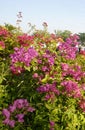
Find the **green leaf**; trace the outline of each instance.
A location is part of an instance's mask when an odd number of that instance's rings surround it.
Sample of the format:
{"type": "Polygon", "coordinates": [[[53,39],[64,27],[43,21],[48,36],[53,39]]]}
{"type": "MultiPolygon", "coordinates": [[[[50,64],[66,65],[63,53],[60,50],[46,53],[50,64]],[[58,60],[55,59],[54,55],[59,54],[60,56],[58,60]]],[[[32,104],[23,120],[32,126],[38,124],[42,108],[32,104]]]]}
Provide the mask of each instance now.
{"type": "Polygon", "coordinates": [[[56,107],[52,112],[53,116],[54,115],[58,114],[58,109],[56,107]]]}
{"type": "Polygon", "coordinates": [[[46,83],[49,77],[48,75],[45,75],[45,79],[44,77],[41,81],[42,83],[46,83]]]}
{"type": "Polygon", "coordinates": [[[29,71],[30,71],[30,67],[24,66],[24,68],[29,71]]]}

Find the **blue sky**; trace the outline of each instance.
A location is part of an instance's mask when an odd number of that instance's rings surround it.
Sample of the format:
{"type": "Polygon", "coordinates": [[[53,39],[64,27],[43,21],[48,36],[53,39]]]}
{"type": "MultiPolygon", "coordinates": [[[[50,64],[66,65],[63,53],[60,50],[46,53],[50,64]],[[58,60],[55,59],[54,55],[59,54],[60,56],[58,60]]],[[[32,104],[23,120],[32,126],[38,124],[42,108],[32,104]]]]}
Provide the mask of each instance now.
{"type": "Polygon", "coordinates": [[[73,33],[84,32],[85,32],[85,0],[0,0],[0,24],[8,23],[11,24],[16,25],[17,15],[18,12],[21,11],[23,16],[22,24],[21,25],[24,31],[28,29],[28,25],[27,25],[30,21],[33,25],[35,24],[38,29],[42,29],[42,24],[43,22],[47,22],[48,24],[48,30],[52,32],[55,30],[69,30],[73,32],[73,33]]]}

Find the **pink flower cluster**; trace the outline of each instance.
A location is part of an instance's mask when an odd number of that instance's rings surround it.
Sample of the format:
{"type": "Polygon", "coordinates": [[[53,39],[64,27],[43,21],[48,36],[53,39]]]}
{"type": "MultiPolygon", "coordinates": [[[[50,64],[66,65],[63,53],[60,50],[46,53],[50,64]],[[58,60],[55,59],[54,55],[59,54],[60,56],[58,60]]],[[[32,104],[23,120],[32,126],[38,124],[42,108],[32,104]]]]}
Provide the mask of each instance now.
{"type": "Polygon", "coordinates": [[[85,50],[80,50],[80,54],[85,56],[85,50]]]}
{"type": "Polygon", "coordinates": [[[37,82],[41,85],[44,80],[47,79],[47,80],[52,79],[54,82],[54,78],[56,74],[56,70],[52,69],[54,70],[51,69],[55,67],[53,67],[55,62],[55,57],[56,57],[53,53],[48,50],[46,50],[43,55],[38,55],[37,60],[38,63],[37,68],[38,71],[34,72],[33,76],[31,76],[39,81],[37,82]],[[49,77],[51,78],[48,78],[49,77]]]}
{"type": "Polygon", "coordinates": [[[55,96],[55,95],[59,95],[60,93],[58,89],[56,87],[56,83],[55,82],[52,84],[48,84],[48,83],[44,85],[41,85],[41,86],[37,88],[37,91],[40,93],[45,93],[46,95],[45,96],[45,100],[53,99],[55,96]]]}
{"type": "Polygon", "coordinates": [[[62,56],[68,59],[75,59],[76,55],[78,51],[77,45],[78,47],[79,42],[76,41],[80,38],[76,35],[72,35],[68,38],[67,38],[65,42],[61,43],[60,44],[58,47],[60,52],[62,56]]]}
{"type": "Polygon", "coordinates": [[[18,36],[18,40],[21,45],[25,47],[25,46],[29,46],[31,43],[31,46],[34,42],[33,39],[34,41],[34,36],[26,35],[28,34],[24,34],[20,36],[18,36]]]}
{"type": "Polygon", "coordinates": [[[76,81],[80,81],[82,77],[83,78],[85,76],[85,72],[82,71],[81,66],[77,65],[74,65],[70,66],[66,63],[61,63],[61,67],[63,71],[62,75],[63,77],[68,76],[69,76],[73,77],[76,81]]]}
{"type": "Polygon", "coordinates": [[[47,50],[42,54],[44,55],[38,55],[37,61],[38,63],[38,67],[37,65],[39,71],[40,69],[40,72],[43,72],[41,74],[37,74],[37,77],[36,76],[34,73],[33,77],[35,77],[39,79],[39,81],[43,79],[44,78],[46,74],[51,76],[50,73],[51,72],[52,74],[52,66],[54,66],[55,60],[55,56],[56,58],[55,54],[54,54],[48,50],[47,50]]]}
{"type": "Polygon", "coordinates": [[[32,47],[28,48],[27,51],[24,47],[18,48],[17,47],[13,49],[15,50],[13,54],[10,55],[11,61],[11,67],[10,68],[12,72],[16,74],[21,73],[24,69],[24,65],[28,67],[28,65],[29,67],[31,62],[36,56],[37,58],[38,54],[36,50],[32,47]]]}
{"type": "Polygon", "coordinates": [[[79,84],[82,83],[82,80],[85,76],[85,72],[83,72],[81,66],[79,66],[78,64],[70,65],[66,64],[68,63],[61,63],[61,67],[63,72],[62,71],[62,76],[63,82],[62,80],[61,84],[63,87],[62,95],[63,94],[65,94],[70,97],[78,98],[80,100],[78,104],[79,104],[79,106],[83,111],[84,113],[85,111],[85,100],[83,96],[84,96],[85,84],[83,83],[84,84],[79,84]],[[72,78],[72,80],[67,80],[66,77],[72,78]],[[79,80],[80,83],[78,83],[79,80]]]}
{"type": "Polygon", "coordinates": [[[47,60],[49,64],[50,65],[54,65],[55,58],[54,60],[55,56],[56,55],[52,54],[49,50],[46,50],[46,51],[43,55],[42,57],[46,59],[47,59],[47,60]]]}
{"type": "Polygon", "coordinates": [[[2,113],[3,115],[4,117],[5,115],[5,118],[3,122],[5,125],[8,125],[13,128],[16,124],[17,122],[22,123],[24,122],[24,116],[25,116],[27,112],[32,112],[36,110],[32,107],[30,105],[27,100],[28,99],[18,99],[14,101],[13,105],[10,105],[8,109],[3,109],[2,113]]]}
{"type": "Polygon", "coordinates": [[[71,80],[64,80],[66,81],[62,81],[61,84],[63,87],[63,95],[65,93],[66,94],[70,97],[79,98],[81,99],[82,95],[81,93],[81,89],[76,82],[75,82],[71,80]]]}
{"type": "Polygon", "coordinates": [[[82,112],[85,112],[85,99],[81,99],[83,100],[80,100],[79,104],[80,108],[84,111],[82,112]]]}
{"type": "Polygon", "coordinates": [[[54,121],[50,121],[50,130],[54,130],[55,122],[54,121]]]}
{"type": "Polygon", "coordinates": [[[6,37],[8,35],[8,31],[5,29],[1,27],[0,28],[0,36],[2,36],[6,37]]]}
{"type": "Polygon", "coordinates": [[[0,49],[5,49],[5,43],[2,41],[0,41],[0,49]]]}

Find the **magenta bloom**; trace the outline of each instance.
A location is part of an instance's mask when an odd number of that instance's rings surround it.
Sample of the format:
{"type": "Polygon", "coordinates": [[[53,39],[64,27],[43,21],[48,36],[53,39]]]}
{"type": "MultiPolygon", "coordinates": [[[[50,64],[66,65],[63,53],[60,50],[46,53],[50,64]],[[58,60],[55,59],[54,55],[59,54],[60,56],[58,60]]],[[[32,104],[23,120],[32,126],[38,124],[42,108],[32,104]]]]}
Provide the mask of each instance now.
{"type": "Polygon", "coordinates": [[[41,86],[37,88],[37,91],[40,93],[45,93],[45,100],[47,100],[52,99],[52,101],[57,94],[57,97],[60,93],[60,92],[56,87],[56,83],[55,82],[51,84],[46,83],[48,84],[42,85],[41,86]]]}
{"type": "Polygon", "coordinates": [[[34,73],[33,76],[33,78],[38,78],[39,77],[38,73],[34,73]]]}
{"type": "Polygon", "coordinates": [[[8,31],[2,27],[0,27],[0,36],[6,37],[8,35],[8,31]]]}
{"type": "Polygon", "coordinates": [[[25,47],[30,45],[31,44],[35,43],[33,42],[34,38],[34,36],[26,35],[28,34],[24,34],[19,36],[18,35],[18,40],[21,45],[25,47]]]}
{"type": "Polygon", "coordinates": [[[54,121],[50,121],[50,130],[54,130],[55,122],[54,121]]]}
{"type": "Polygon", "coordinates": [[[61,54],[61,55],[67,59],[75,59],[76,55],[78,51],[78,48],[76,46],[80,43],[76,41],[78,40],[78,39],[77,35],[71,35],[69,38],[68,37],[64,43],[60,43],[60,45],[58,47],[61,54]]]}
{"type": "Polygon", "coordinates": [[[27,110],[27,111],[31,112],[35,111],[35,108],[29,106],[27,110]]]}
{"type": "Polygon", "coordinates": [[[4,124],[9,125],[10,120],[8,119],[10,118],[6,118],[3,122],[4,124]]]}
{"type": "Polygon", "coordinates": [[[42,66],[42,71],[45,71],[43,72],[48,71],[49,71],[48,67],[46,66],[42,66]]]}
{"type": "Polygon", "coordinates": [[[54,57],[50,57],[49,56],[48,61],[50,65],[54,65],[54,57]]]}
{"type": "Polygon", "coordinates": [[[10,120],[9,122],[9,126],[13,128],[15,125],[15,120],[10,120]]]}
{"type": "Polygon", "coordinates": [[[9,109],[3,109],[2,114],[7,118],[11,117],[10,116],[10,111],[7,110],[9,109]]]}
{"type": "Polygon", "coordinates": [[[69,96],[71,96],[75,98],[81,98],[82,94],[81,96],[81,90],[76,82],[69,80],[65,81],[64,80],[61,84],[64,88],[63,87],[63,92],[67,94],[69,96]]]}
{"type": "Polygon", "coordinates": [[[16,106],[14,105],[10,105],[9,107],[9,111],[13,113],[16,109],[16,106]]]}
{"type": "Polygon", "coordinates": [[[80,108],[84,111],[82,112],[85,112],[85,100],[82,99],[79,103],[80,108]]]}
{"type": "Polygon", "coordinates": [[[5,49],[5,43],[2,41],[0,41],[0,47],[1,49],[5,49]]]}
{"type": "Polygon", "coordinates": [[[16,108],[21,109],[24,107],[30,106],[29,105],[29,104],[27,100],[25,99],[18,99],[14,101],[14,106],[16,106],[16,108]]]}
{"type": "Polygon", "coordinates": [[[50,121],[50,126],[53,127],[54,127],[55,123],[54,121],[50,121]]]}
{"type": "Polygon", "coordinates": [[[3,122],[5,125],[8,125],[13,128],[15,126],[16,122],[19,122],[23,123],[24,121],[24,117],[28,112],[32,112],[36,110],[34,108],[30,106],[29,101],[28,103],[27,99],[16,99],[13,104],[14,105],[11,105],[7,108],[9,109],[3,109],[2,113],[3,115],[4,117],[5,115],[5,118],[3,122]],[[14,119],[16,118],[18,120],[11,120],[11,119],[15,118],[14,119]]]}
{"type": "Polygon", "coordinates": [[[50,94],[46,94],[45,99],[45,100],[49,100],[51,97],[51,95],[50,94]]]}
{"type": "Polygon", "coordinates": [[[62,63],[61,66],[63,70],[64,71],[68,71],[69,67],[68,64],[64,63],[62,63]]]}
{"type": "Polygon", "coordinates": [[[25,115],[23,114],[18,114],[15,116],[18,120],[18,122],[24,122],[24,119],[23,119],[25,115]]]}
{"type": "Polygon", "coordinates": [[[11,120],[7,118],[2,122],[6,125],[8,125],[13,128],[15,125],[15,120],[11,120]]]}
{"type": "Polygon", "coordinates": [[[27,50],[23,47],[17,48],[16,46],[14,49],[14,53],[10,55],[11,61],[11,68],[10,66],[11,71],[15,74],[17,73],[21,73],[24,69],[24,66],[28,67],[29,66],[30,66],[31,61],[36,57],[38,56],[38,52],[32,47],[28,48],[27,50]],[[22,66],[19,66],[19,62],[21,65],[22,66]]]}

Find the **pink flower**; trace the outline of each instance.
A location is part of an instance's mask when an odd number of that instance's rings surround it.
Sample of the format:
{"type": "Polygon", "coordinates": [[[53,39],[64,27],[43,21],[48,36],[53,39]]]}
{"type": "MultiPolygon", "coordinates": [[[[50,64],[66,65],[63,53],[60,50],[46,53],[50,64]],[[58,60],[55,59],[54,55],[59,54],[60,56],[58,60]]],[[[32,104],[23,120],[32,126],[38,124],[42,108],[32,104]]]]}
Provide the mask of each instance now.
{"type": "Polygon", "coordinates": [[[73,96],[75,98],[81,98],[81,92],[77,83],[73,81],[69,80],[61,82],[61,85],[64,86],[63,91],[63,93],[65,93],[69,96],[73,96]]]}
{"type": "Polygon", "coordinates": [[[54,65],[54,57],[50,57],[49,56],[48,61],[50,65],[54,65]]]}
{"type": "Polygon", "coordinates": [[[2,41],[0,41],[0,49],[5,49],[5,43],[2,41]]]}
{"type": "Polygon", "coordinates": [[[6,118],[3,122],[4,124],[9,125],[10,120],[8,119],[10,118],[6,118]]]}
{"type": "Polygon", "coordinates": [[[0,36],[6,37],[8,35],[8,31],[2,27],[0,27],[0,36]]]}
{"type": "Polygon", "coordinates": [[[63,71],[68,71],[69,67],[68,64],[64,63],[61,63],[61,68],[62,66],[63,71]]]}
{"type": "Polygon", "coordinates": [[[75,46],[79,44],[79,42],[77,42],[78,39],[79,38],[73,35],[72,34],[69,38],[68,37],[64,43],[60,43],[59,47],[58,45],[59,52],[60,50],[61,55],[67,59],[75,59],[76,55],[78,51],[78,48],[75,46]]]}
{"type": "Polygon", "coordinates": [[[13,105],[17,107],[15,108],[22,109],[24,107],[30,106],[29,105],[29,104],[26,99],[18,99],[16,100],[15,100],[13,105]]]}
{"type": "Polygon", "coordinates": [[[50,126],[53,127],[54,127],[55,123],[54,121],[50,121],[50,126]]]}
{"type": "Polygon", "coordinates": [[[24,47],[26,47],[33,44],[34,42],[33,43],[34,37],[35,36],[26,35],[28,34],[24,34],[19,36],[18,35],[18,40],[20,44],[24,47]]]}
{"type": "Polygon", "coordinates": [[[55,122],[54,121],[50,121],[50,130],[54,130],[55,122]]]}
{"type": "Polygon", "coordinates": [[[85,112],[85,100],[82,99],[79,103],[80,108],[85,112]]]}
{"type": "Polygon", "coordinates": [[[16,99],[13,104],[14,105],[10,105],[8,109],[3,109],[2,113],[3,115],[4,117],[5,115],[5,120],[2,122],[6,125],[8,125],[13,128],[15,126],[16,122],[20,122],[24,122],[24,116],[29,112],[34,112],[35,110],[35,108],[31,107],[27,100],[28,99],[16,99]],[[17,121],[15,120],[10,120],[14,118],[13,117],[17,118],[17,121]],[[18,113],[19,111],[19,115],[18,113]]]}
{"type": "Polygon", "coordinates": [[[27,111],[31,112],[35,111],[35,108],[32,107],[28,107],[27,111]]]}
{"type": "Polygon", "coordinates": [[[49,100],[51,97],[51,95],[50,94],[46,94],[45,96],[45,100],[49,100]]]}
{"type": "Polygon", "coordinates": [[[49,70],[47,66],[42,66],[42,71],[44,71],[44,72],[49,70]]]}
{"type": "Polygon", "coordinates": [[[16,110],[16,106],[14,105],[10,105],[9,108],[9,110],[11,113],[15,111],[16,110]]]}
{"type": "Polygon", "coordinates": [[[23,47],[19,47],[21,48],[14,48],[14,53],[10,55],[11,61],[11,68],[10,66],[11,71],[15,74],[21,74],[19,73],[23,72],[24,68],[24,66],[29,67],[30,66],[30,62],[36,57],[38,56],[38,52],[32,47],[28,48],[27,50],[23,47]],[[21,66],[17,65],[18,64],[19,64],[20,62],[21,66]]]}
{"type": "Polygon", "coordinates": [[[78,98],[82,97],[81,92],[81,90],[79,88],[75,90],[74,94],[74,98],[78,98]]]}
{"type": "Polygon", "coordinates": [[[18,120],[18,122],[24,122],[24,118],[23,120],[24,116],[24,114],[18,114],[15,116],[18,120]]]}
{"type": "Polygon", "coordinates": [[[85,90],[85,84],[82,84],[81,87],[82,90],[85,90]]]}
{"type": "Polygon", "coordinates": [[[34,73],[33,76],[33,78],[38,78],[39,77],[38,73],[34,73]]]}
{"type": "Polygon", "coordinates": [[[15,124],[15,120],[11,120],[8,118],[7,118],[2,122],[6,125],[8,125],[13,128],[14,128],[15,124]]]}
{"type": "Polygon", "coordinates": [[[9,126],[13,128],[14,128],[15,124],[15,120],[10,120],[9,122],[9,126]]]}
{"type": "Polygon", "coordinates": [[[7,110],[9,109],[3,109],[2,113],[6,118],[10,118],[10,111],[7,110]]]}

